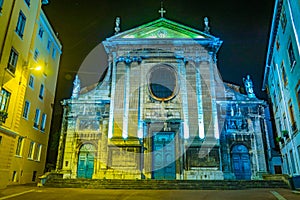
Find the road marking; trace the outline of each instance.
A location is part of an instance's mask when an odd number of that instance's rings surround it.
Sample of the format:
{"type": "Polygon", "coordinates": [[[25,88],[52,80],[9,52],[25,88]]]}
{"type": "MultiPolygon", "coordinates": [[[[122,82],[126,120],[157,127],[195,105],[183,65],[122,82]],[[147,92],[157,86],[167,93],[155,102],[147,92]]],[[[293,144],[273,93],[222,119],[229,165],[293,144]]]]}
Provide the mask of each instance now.
{"type": "Polygon", "coordinates": [[[0,197],[0,200],[3,200],[11,198],[22,195],[28,193],[35,191],[34,189],[32,190],[30,190],[15,194],[3,197],[0,197]]]}
{"type": "Polygon", "coordinates": [[[279,200],[288,200],[286,199],[277,192],[275,191],[269,191],[279,200]]]}

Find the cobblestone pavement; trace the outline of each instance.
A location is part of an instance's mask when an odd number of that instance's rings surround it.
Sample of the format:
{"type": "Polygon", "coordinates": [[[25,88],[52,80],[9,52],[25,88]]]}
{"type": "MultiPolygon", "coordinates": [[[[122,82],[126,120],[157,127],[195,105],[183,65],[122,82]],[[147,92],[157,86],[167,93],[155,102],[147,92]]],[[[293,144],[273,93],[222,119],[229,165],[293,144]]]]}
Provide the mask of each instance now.
{"type": "Polygon", "coordinates": [[[76,200],[114,200],[149,200],[153,199],[158,200],[183,200],[187,199],[191,200],[195,199],[208,200],[216,200],[220,199],[225,200],[236,200],[234,199],[243,200],[255,200],[259,199],[266,200],[300,200],[300,192],[293,191],[285,189],[260,189],[238,190],[106,190],[92,189],[70,188],[51,188],[43,187],[39,188],[35,186],[26,185],[24,186],[10,186],[5,189],[0,189],[0,200],[8,199],[23,200],[58,200],[62,199],[67,200],[67,199],[76,200]]]}

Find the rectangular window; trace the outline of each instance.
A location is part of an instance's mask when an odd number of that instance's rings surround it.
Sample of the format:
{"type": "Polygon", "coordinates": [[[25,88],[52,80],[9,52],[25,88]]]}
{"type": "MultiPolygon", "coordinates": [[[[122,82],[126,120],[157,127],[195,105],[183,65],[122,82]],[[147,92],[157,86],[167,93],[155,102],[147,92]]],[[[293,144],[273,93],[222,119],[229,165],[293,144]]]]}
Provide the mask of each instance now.
{"type": "Polygon", "coordinates": [[[286,14],[285,7],[283,7],[282,10],[280,18],[280,22],[283,30],[284,33],[286,28],[287,23],[287,19],[286,14]]]}
{"type": "Polygon", "coordinates": [[[33,90],[34,86],[34,77],[31,75],[30,74],[28,86],[29,85],[33,90]]]}
{"type": "Polygon", "coordinates": [[[3,0],[0,0],[0,12],[1,14],[3,4],[3,0]]]}
{"type": "Polygon", "coordinates": [[[299,159],[300,161],[300,144],[297,148],[298,152],[299,159]]]}
{"type": "Polygon", "coordinates": [[[42,145],[40,144],[38,144],[36,153],[35,158],[36,161],[40,161],[41,155],[42,145]]]}
{"type": "Polygon", "coordinates": [[[30,102],[29,101],[25,101],[23,112],[23,116],[25,119],[29,119],[28,118],[30,107],[30,102]]]}
{"type": "Polygon", "coordinates": [[[26,5],[29,7],[30,5],[30,0],[25,0],[26,5]]]}
{"type": "Polygon", "coordinates": [[[44,95],[44,84],[41,84],[39,95],[39,98],[42,99],[43,99],[44,95]]]}
{"type": "Polygon", "coordinates": [[[39,125],[40,111],[39,109],[36,109],[34,121],[34,127],[37,128],[38,128],[39,125]]]}
{"type": "Polygon", "coordinates": [[[292,167],[293,173],[296,173],[296,169],[295,162],[292,150],[290,150],[290,158],[292,167]]]}
{"type": "Polygon", "coordinates": [[[13,171],[12,177],[12,181],[15,182],[17,182],[17,172],[15,171],[13,171]]]}
{"type": "Polygon", "coordinates": [[[289,59],[291,68],[293,68],[295,66],[296,62],[296,60],[293,48],[292,42],[289,43],[288,51],[289,59]]]}
{"type": "Polygon", "coordinates": [[[282,79],[285,87],[286,85],[287,87],[288,82],[286,73],[284,64],[283,62],[281,66],[282,72],[282,79]]]}
{"type": "Polygon", "coordinates": [[[19,136],[17,145],[16,150],[16,155],[18,156],[22,156],[22,151],[24,138],[22,137],[20,137],[19,136]]]}
{"type": "Polygon", "coordinates": [[[13,48],[12,47],[10,54],[8,62],[7,68],[10,72],[14,74],[16,69],[18,58],[18,52],[13,48]]]}
{"type": "Polygon", "coordinates": [[[34,150],[35,144],[35,142],[31,141],[30,144],[28,154],[28,159],[33,159],[34,150]]]}
{"type": "Polygon", "coordinates": [[[33,171],[32,180],[32,182],[35,182],[36,180],[37,175],[37,171],[33,171]]]}
{"type": "Polygon", "coordinates": [[[279,50],[280,46],[279,37],[278,35],[276,38],[276,49],[279,50]]]}
{"type": "Polygon", "coordinates": [[[287,174],[290,174],[289,162],[287,154],[285,154],[285,158],[287,171],[287,174]]]}
{"type": "Polygon", "coordinates": [[[50,53],[51,45],[51,41],[52,40],[48,39],[47,48],[47,49],[50,53]]]}
{"type": "Polygon", "coordinates": [[[296,87],[296,95],[298,103],[298,108],[300,111],[300,80],[296,87]]]}
{"type": "Polygon", "coordinates": [[[291,123],[293,133],[294,132],[298,131],[297,130],[297,125],[295,119],[294,113],[293,106],[291,102],[291,99],[289,102],[289,111],[291,123]]]}
{"type": "Polygon", "coordinates": [[[11,93],[4,89],[1,90],[0,99],[0,111],[2,111],[7,112],[9,104],[11,93]]]}
{"type": "Polygon", "coordinates": [[[52,53],[52,58],[55,59],[56,57],[56,49],[54,47],[52,53]]]}
{"type": "Polygon", "coordinates": [[[0,136],[0,146],[2,143],[2,136],[0,136]]]}
{"type": "Polygon", "coordinates": [[[46,122],[47,118],[47,114],[43,113],[42,115],[41,126],[41,131],[45,131],[46,122]]]}
{"type": "Polygon", "coordinates": [[[42,38],[43,38],[44,30],[42,27],[40,27],[38,33],[39,37],[42,38]]]}
{"type": "Polygon", "coordinates": [[[38,49],[36,49],[34,53],[34,60],[37,61],[39,57],[39,53],[40,54],[38,49]]]}
{"type": "Polygon", "coordinates": [[[26,18],[23,12],[21,11],[20,11],[17,24],[16,30],[15,30],[18,35],[22,38],[23,38],[24,30],[25,28],[26,18]]]}

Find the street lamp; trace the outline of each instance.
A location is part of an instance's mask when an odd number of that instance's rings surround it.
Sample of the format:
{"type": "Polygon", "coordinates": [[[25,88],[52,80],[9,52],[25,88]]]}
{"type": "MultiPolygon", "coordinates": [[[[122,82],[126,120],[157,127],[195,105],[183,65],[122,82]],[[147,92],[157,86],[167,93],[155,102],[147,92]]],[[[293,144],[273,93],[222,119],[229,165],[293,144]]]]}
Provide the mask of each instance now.
{"type": "Polygon", "coordinates": [[[42,66],[38,66],[29,68],[31,70],[40,71],[42,68],[42,66]]]}

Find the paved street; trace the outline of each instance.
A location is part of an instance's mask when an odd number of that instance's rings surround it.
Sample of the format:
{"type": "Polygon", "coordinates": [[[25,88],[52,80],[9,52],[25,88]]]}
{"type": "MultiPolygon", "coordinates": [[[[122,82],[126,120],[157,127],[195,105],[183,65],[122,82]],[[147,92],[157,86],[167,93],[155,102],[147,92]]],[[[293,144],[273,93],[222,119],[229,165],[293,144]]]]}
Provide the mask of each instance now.
{"type": "Polygon", "coordinates": [[[281,189],[262,189],[240,190],[228,190],[224,191],[220,190],[203,190],[199,191],[191,190],[117,190],[82,189],[68,188],[39,188],[31,186],[11,186],[6,189],[0,190],[0,200],[8,199],[21,200],[58,200],[62,199],[67,200],[67,199],[76,200],[95,200],[93,199],[102,200],[153,200],[151,199],[160,200],[176,200],[176,199],[180,200],[187,199],[191,200],[195,199],[208,200],[216,200],[220,199],[225,200],[232,200],[236,199],[247,200],[261,199],[266,200],[300,200],[300,194],[293,193],[291,190],[281,189]]]}

